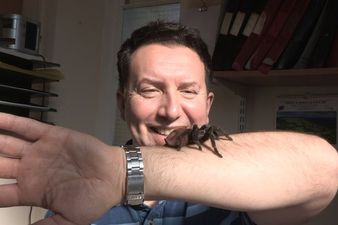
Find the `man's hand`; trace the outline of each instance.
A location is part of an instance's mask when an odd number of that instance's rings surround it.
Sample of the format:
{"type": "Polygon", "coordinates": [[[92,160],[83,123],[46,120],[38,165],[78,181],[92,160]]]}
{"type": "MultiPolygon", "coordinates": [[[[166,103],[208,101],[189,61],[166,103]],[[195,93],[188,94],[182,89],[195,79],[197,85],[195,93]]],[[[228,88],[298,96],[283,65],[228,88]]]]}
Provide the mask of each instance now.
{"type": "Polygon", "coordinates": [[[121,202],[124,194],[124,157],[122,152],[109,146],[90,136],[64,128],[43,124],[33,120],[0,113],[0,178],[16,178],[17,184],[0,185],[0,207],[24,205],[40,206],[52,210],[56,215],[36,223],[36,225],[77,225],[88,224],[103,214],[111,207],[121,202]]]}

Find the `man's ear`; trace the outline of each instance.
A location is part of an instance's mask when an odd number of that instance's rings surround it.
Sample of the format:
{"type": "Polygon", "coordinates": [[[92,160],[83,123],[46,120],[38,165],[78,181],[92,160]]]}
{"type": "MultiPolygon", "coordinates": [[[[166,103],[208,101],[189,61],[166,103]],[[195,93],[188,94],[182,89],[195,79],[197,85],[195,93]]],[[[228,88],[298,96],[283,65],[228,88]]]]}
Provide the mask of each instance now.
{"type": "Polygon", "coordinates": [[[208,94],[207,99],[207,114],[209,115],[210,110],[214,99],[214,93],[210,91],[208,94]]]}
{"type": "Polygon", "coordinates": [[[125,119],[125,102],[123,90],[119,89],[116,94],[116,98],[118,107],[120,112],[120,116],[124,121],[125,119]]]}
{"type": "Polygon", "coordinates": [[[206,104],[207,110],[207,119],[206,123],[209,123],[209,115],[210,111],[214,98],[214,94],[213,92],[209,92],[207,96],[207,100],[206,104]]]}

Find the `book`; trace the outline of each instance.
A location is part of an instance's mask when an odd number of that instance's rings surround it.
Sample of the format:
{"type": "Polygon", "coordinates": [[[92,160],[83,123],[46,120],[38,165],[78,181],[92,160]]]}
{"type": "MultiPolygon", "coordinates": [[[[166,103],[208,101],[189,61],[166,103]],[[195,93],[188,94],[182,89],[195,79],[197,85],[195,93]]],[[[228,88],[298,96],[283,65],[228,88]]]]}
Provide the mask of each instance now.
{"type": "Polygon", "coordinates": [[[314,28],[316,22],[321,12],[325,2],[325,0],[311,0],[307,9],[302,19],[299,23],[292,37],[287,46],[275,64],[273,69],[289,69],[293,67],[297,61],[297,60],[302,53],[311,34],[314,28]]]}
{"type": "Polygon", "coordinates": [[[282,29],[293,9],[296,3],[296,0],[286,0],[284,1],[283,1],[276,15],[267,32],[260,43],[256,50],[250,58],[245,66],[246,69],[251,70],[256,70],[261,63],[268,52],[282,29]]]}
{"type": "Polygon", "coordinates": [[[293,68],[298,69],[307,68],[309,67],[310,57],[312,56],[314,49],[315,49],[321,34],[326,23],[331,23],[328,19],[331,10],[333,5],[335,4],[335,0],[326,0],[325,4],[316,23],[314,28],[304,49],[297,61],[293,67],[293,68]]]}
{"type": "Polygon", "coordinates": [[[250,36],[254,29],[257,23],[261,13],[263,9],[266,4],[267,0],[258,0],[253,3],[252,10],[248,19],[242,32],[242,34],[245,38],[246,39],[250,36]]]}
{"type": "Polygon", "coordinates": [[[334,41],[336,32],[338,25],[338,1],[332,1],[330,5],[328,13],[326,17],[326,21],[323,25],[321,32],[316,45],[309,59],[308,66],[310,68],[319,68],[324,66],[327,60],[334,41]]]}
{"type": "MultiPolygon", "coordinates": [[[[236,13],[235,17],[229,31],[228,40],[228,44],[225,50],[225,56],[222,63],[222,70],[227,70],[231,69],[232,64],[242,45],[246,41],[247,37],[252,31],[253,27],[252,23],[255,23],[255,17],[251,17],[251,13],[255,3],[251,0],[242,0],[239,9],[236,13]]],[[[262,0],[254,2],[257,4],[262,2],[262,0]]]]}
{"type": "Polygon", "coordinates": [[[249,0],[243,2],[239,10],[236,15],[234,22],[230,30],[230,37],[232,40],[229,47],[227,48],[227,52],[224,64],[226,70],[232,69],[232,65],[234,62],[236,57],[239,53],[243,45],[252,32],[258,20],[259,15],[266,3],[266,0],[262,0],[254,1],[249,0]],[[239,17],[240,22],[237,22],[239,17]]]}
{"type": "Polygon", "coordinates": [[[216,42],[212,58],[212,69],[215,70],[223,70],[227,67],[224,66],[224,60],[227,56],[227,51],[228,47],[232,45],[231,44],[232,39],[230,36],[230,29],[233,23],[235,16],[235,15],[239,8],[241,0],[229,0],[225,5],[225,10],[222,22],[220,28],[218,36],[216,42]]]}
{"type": "Polygon", "coordinates": [[[338,67],[338,26],[335,35],[335,37],[332,45],[331,50],[329,54],[328,58],[326,62],[326,66],[329,67],[338,67]]]}
{"type": "Polygon", "coordinates": [[[275,40],[272,46],[265,57],[264,58],[262,63],[258,68],[259,71],[265,74],[267,74],[269,71],[277,61],[279,57],[280,56],[287,45],[293,34],[298,24],[302,18],[307,8],[310,1],[311,0],[298,0],[294,6],[290,15],[283,27],[277,38],[275,40]]]}
{"type": "MultiPolygon", "coordinates": [[[[267,31],[282,1],[280,0],[267,0],[262,11],[259,16],[252,31],[242,46],[239,52],[235,58],[232,65],[232,69],[237,70],[243,70],[246,63],[250,57],[256,49],[262,38],[267,31]]],[[[257,15],[261,8],[257,5],[257,11],[255,12],[257,15]]]]}

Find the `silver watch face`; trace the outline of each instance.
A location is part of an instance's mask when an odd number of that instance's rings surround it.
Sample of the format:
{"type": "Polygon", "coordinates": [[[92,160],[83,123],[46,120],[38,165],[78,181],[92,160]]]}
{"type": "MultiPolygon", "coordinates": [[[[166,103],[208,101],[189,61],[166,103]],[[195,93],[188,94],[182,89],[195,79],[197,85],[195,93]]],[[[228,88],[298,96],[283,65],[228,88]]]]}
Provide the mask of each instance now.
{"type": "Polygon", "coordinates": [[[138,205],[143,204],[144,198],[144,194],[142,193],[138,193],[140,194],[131,194],[127,195],[127,204],[132,205],[138,205]]]}

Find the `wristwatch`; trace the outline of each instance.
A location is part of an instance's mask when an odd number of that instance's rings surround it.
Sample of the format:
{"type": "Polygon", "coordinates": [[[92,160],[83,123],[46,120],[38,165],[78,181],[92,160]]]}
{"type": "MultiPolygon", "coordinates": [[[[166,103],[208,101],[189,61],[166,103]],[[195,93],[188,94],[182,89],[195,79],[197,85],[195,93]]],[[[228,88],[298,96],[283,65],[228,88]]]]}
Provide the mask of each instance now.
{"type": "Polygon", "coordinates": [[[126,204],[133,205],[139,205],[143,203],[144,199],[144,176],[143,172],[144,168],[143,160],[139,146],[129,145],[125,145],[121,147],[123,147],[125,151],[126,157],[126,167],[127,171],[126,186],[126,204]]]}

